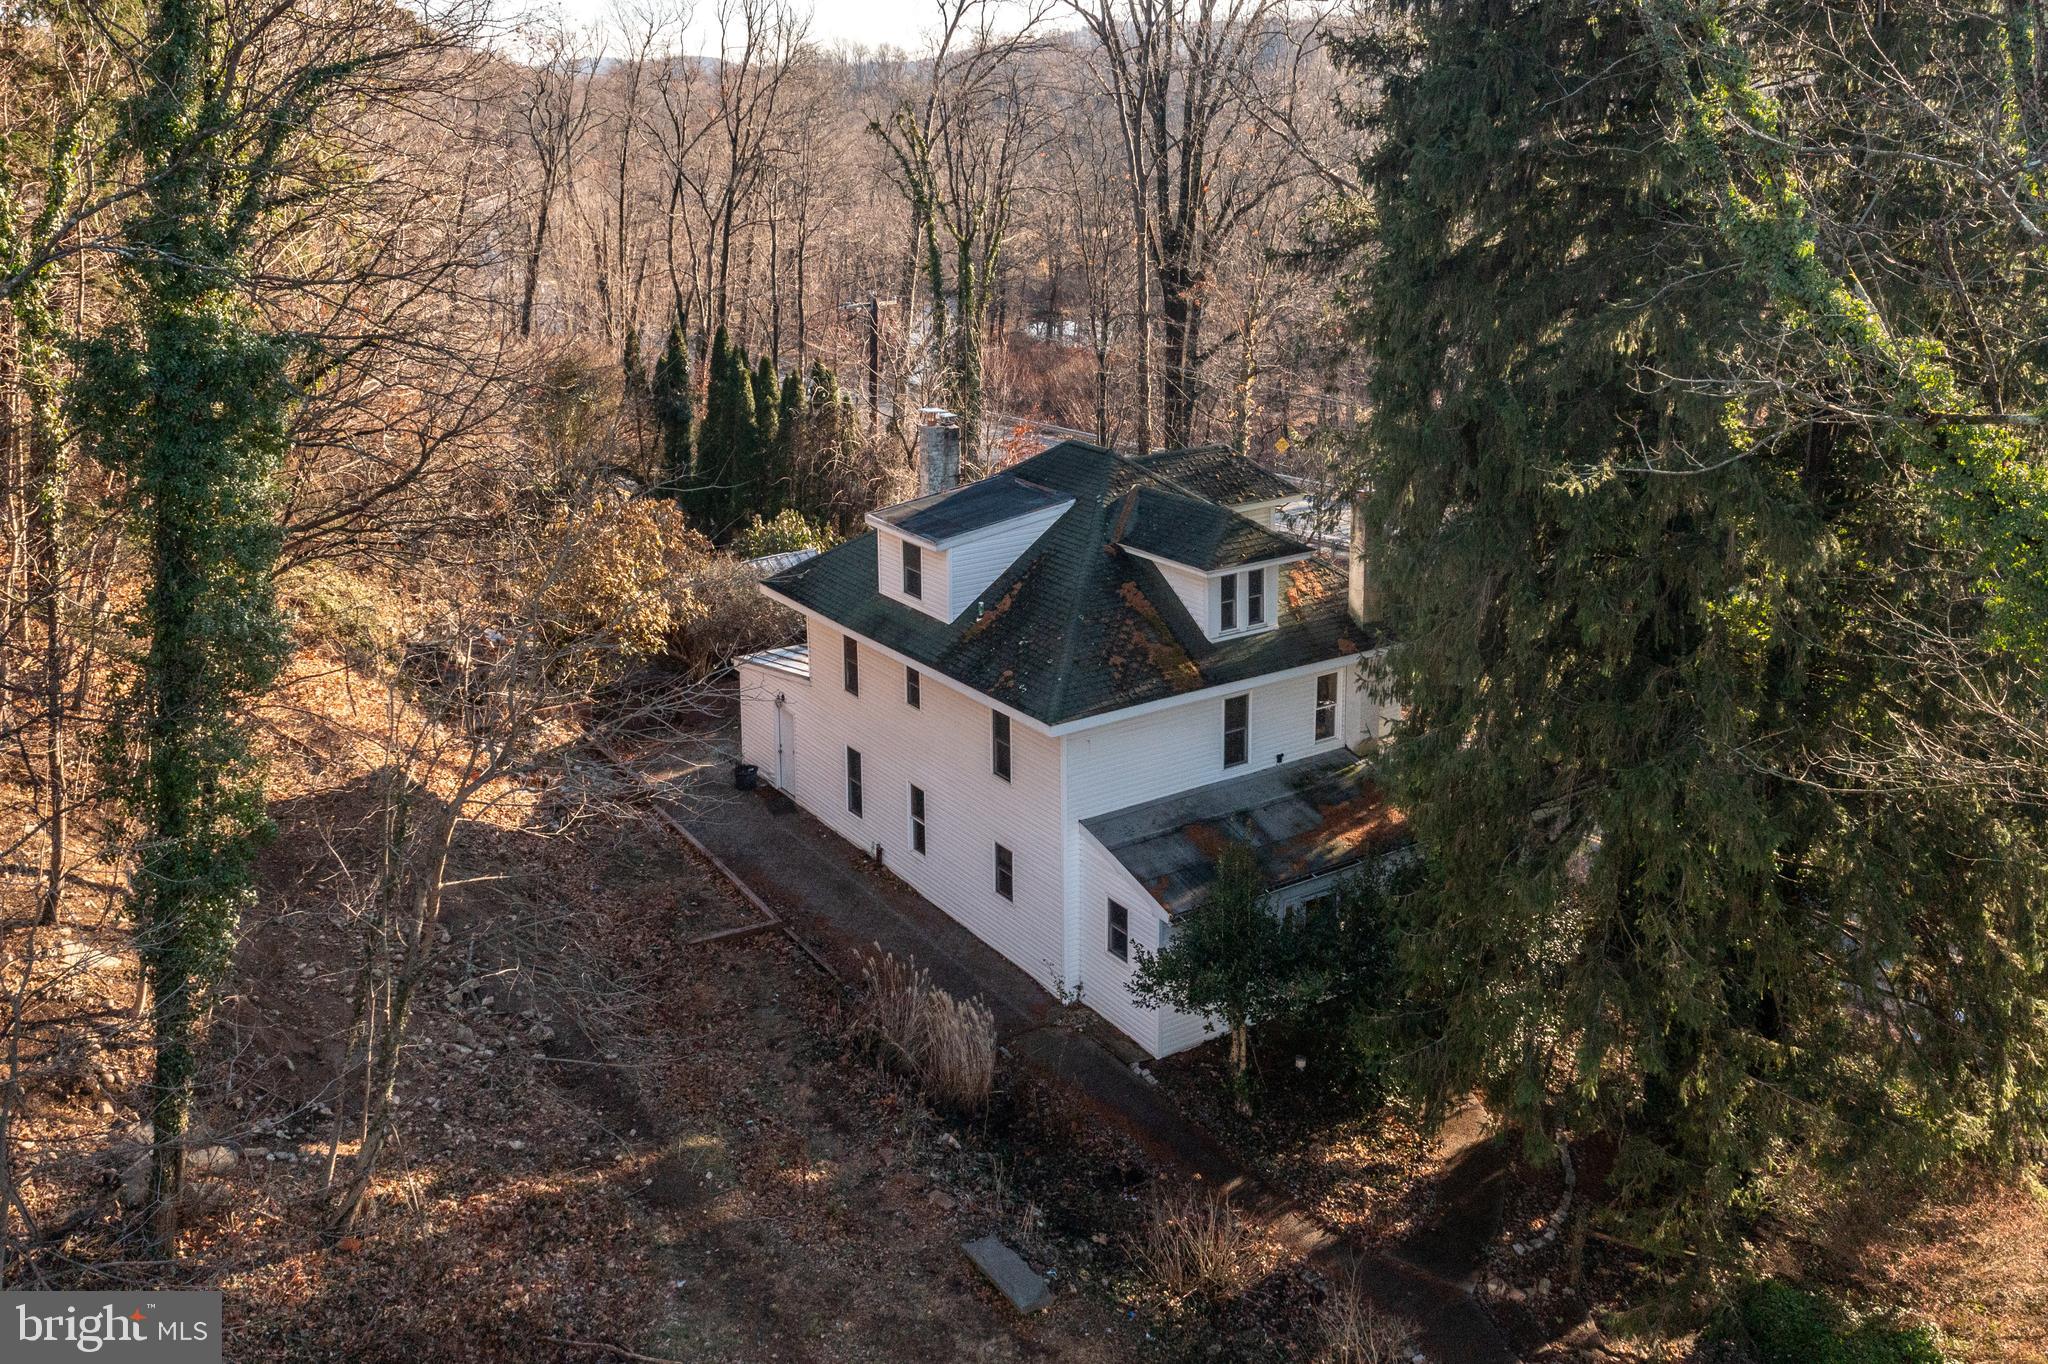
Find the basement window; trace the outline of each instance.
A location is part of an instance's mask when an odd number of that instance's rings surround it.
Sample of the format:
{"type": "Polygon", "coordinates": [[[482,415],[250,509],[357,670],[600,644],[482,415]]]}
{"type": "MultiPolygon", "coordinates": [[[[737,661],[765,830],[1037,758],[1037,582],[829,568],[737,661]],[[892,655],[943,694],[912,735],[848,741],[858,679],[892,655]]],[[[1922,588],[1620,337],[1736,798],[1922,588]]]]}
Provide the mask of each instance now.
{"type": "Polygon", "coordinates": [[[1125,907],[1112,900],[1108,904],[1107,925],[1108,929],[1107,948],[1111,955],[1121,961],[1129,961],[1129,914],[1125,907]]]}

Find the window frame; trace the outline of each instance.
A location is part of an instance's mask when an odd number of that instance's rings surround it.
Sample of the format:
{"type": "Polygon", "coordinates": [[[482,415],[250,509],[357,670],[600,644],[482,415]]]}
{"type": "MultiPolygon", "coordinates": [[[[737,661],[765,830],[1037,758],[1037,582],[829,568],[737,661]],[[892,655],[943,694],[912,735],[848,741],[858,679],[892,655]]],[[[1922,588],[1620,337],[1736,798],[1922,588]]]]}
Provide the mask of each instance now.
{"type": "Polygon", "coordinates": [[[864,818],[864,793],[862,756],[859,750],[848,745],[846,749],[846,797],[848,812],[857,818],[864,818]]]}
{"type": "Polygon", "coordinates": [[[901,543],[901,589],[904,596],[922,601],[922,546],[905,538],[901,543]]]}
{"type": "Polygon", "coordinates": [[[1265,623],[1265,587],[1266,571],[1263,567],[1246,571],[1246,625],[1248,629],[1262,627],[1265,623]]]}
{"type": "Polygon", "coordinates": [[[842,635],[842,677],[844,689],[847,694],[858,697],[859,693],[859,665],[857,640],[850,634],[842,635]]]}
{"type": "Polygon", "coordinates": [[[1238,573],[1231,572],[1219,575],[1218,634],[1229,633],[1239,628],[1237,623],[1238,607],[1238,573]]]}
{"type": "Polygon", "coordinates": [[[917,668],[905,665],[905,702],[908,707],[921,710],[921,676],[917,668]]]}
{"type": "Polygon", "coordinates": [[[1015,903],[1015,881],[1014,852],[1008,847],[998,842],[994,845],[995,888],[997,895],[1011,903],[1015,903]]]}
{"type": "Polygon", "coordinates": [[[1249,764],[1250,701],[1251,693],[1245,692],[1222,699],[1222,764],[1226,769],[1249,764]],[[1242,711],[1242,723],[1238,730],[1240,749],[1238,756],[1233,760],[1231,740],[1232,734],[1231,709],[1234,704],[1240,706],[1242,711]]]}
{"type": "Polygon", "coordinates": [[[1013,762],[1012,728],[1009,716],[1001,711],[991,709],[991,772],[1006,783],[1012,780],[1013,762]]]}
{"type": "Polygon", "coordinates": [[[908,830],[911,850],[920,855],[927,854],[927,819],[928,797],[923,788],[913,783],[908,786],[908,807],[909,815],[908,830]]]}
{"type": "Polygon", "coordinates": [[[1312,733],[1315,742],[1324,742],[1337,738],[1339,731],[1339,675],[1336,671],[1316,675],[1312,733]],[[1327,682],[1330,694],[1326,702],[1322,691],[1327,682]]]}
{"type": "Polygon", "coordinates": [[[1109,955],[1127,964],[1130,959],[1130,918],[1128,909],[1112,898],[1108,900],[1106,918],[1107,932],[1105,945],[1109,955]]]}

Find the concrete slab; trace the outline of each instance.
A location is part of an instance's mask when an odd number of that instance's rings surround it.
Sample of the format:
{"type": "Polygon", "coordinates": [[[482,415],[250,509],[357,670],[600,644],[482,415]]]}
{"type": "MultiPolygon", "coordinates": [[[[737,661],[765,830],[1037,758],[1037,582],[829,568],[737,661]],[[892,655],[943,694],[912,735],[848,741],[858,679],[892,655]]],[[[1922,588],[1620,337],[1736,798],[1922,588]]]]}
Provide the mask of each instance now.
{"type": "Polygon", "coordinates": [[[1020,1313],[1029,1314],[1050,1304],[1051,1295],[1044,1279],[1030,1268],[1018,1254],[995,1236],[990,1236],[963,1243],[962,1248],[968,1257],[1020,1313]]]}

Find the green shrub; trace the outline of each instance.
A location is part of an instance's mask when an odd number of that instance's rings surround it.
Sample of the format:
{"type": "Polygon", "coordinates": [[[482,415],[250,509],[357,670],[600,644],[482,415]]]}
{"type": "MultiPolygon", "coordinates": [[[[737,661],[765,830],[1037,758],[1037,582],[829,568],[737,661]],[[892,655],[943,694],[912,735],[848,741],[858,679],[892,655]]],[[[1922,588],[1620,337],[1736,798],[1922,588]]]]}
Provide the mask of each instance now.
{"type": "Polygon", "coordinates": [[[1759,1364],[1944,1364],[1946,1358],[1926,1327],[1906,1326],[1879,1315],[1857,1320],[1837,1302],[1777,1280],[1754,1283],[1739,1293],[1720,1334],[1746,1342],[1759,1364]]]}
{"type": "Polygon", "coordinates": [[[833,541],[828,533],[808,521],[794,508],[784,508],[773,519],[764,522],[757,513],[744,528],[734,534],[728,547],[738,557],[751,558],[804,549],[826,549],[833,541]]]}

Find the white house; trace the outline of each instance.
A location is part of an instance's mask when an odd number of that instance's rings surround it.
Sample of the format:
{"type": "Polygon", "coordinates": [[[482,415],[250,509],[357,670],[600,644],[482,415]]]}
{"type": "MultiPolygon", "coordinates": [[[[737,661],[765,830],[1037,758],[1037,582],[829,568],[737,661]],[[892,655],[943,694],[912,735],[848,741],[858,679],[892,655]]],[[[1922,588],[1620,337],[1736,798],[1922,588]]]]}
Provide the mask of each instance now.
{"type": "Polygon", "coordinates": [[[1227,451],[1178,451],[1135,459],[1070,441],[979,481],[872,513],[870,532],[766,579],[761,590],[803,614],[807,642],[738,660],[743,758],[775,785],[1053,991],[1076,996],[1156,1056],[1203,1041],[1204,1020],[1140,1007],[1127,990],[1138,948],[1157,950],[1176,916],[1198,903],[1224,843],[1243,840],[1258,854],[1280,906],[1310,899],[1402,838],[1400,822],[1365,781],[1354,751],[1385,728],[1358,667],[1376,638],[1349,607],[1343,573],[1270,523],[1293,488],[1227,451]]]}

